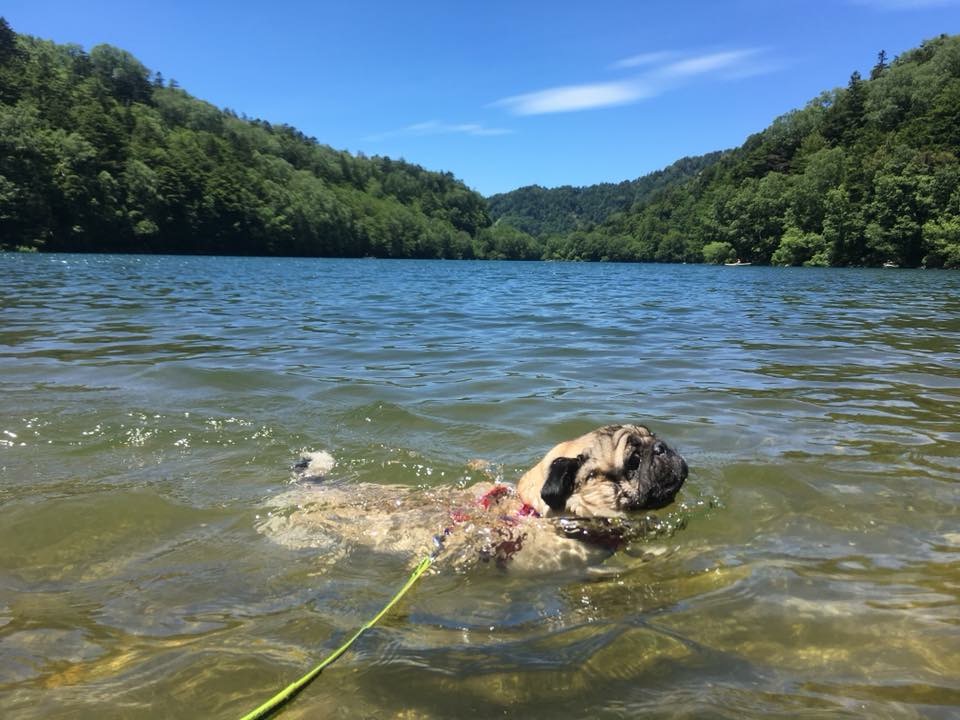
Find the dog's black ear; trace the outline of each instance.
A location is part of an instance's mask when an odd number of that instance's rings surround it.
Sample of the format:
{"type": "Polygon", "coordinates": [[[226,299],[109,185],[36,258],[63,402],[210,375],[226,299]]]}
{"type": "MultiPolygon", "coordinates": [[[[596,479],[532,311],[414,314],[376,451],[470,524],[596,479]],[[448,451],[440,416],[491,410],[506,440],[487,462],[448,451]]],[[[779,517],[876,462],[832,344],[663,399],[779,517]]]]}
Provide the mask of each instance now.
{"type": "Polygon", "coordinates": [[[561,457],[554,459],[550,466],[547,478],[541,489],[541,497],[550,508],[557,511],[563,510],[567,500],[573,492],[576,474],[586,459],[581,455],[575,458],[561,457]]]}

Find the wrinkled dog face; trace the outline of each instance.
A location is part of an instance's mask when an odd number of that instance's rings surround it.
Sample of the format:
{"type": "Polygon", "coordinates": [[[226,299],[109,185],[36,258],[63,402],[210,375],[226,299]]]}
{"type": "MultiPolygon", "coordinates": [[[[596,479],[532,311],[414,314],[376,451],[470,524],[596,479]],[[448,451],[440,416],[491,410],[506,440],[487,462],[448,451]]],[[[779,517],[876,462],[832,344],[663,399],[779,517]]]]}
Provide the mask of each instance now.
{"type": "Polygon", "coordinates": [[[645,427],[636,425],[610,425],[575,440],[558,445],[521,479],[518,489],[526,502],[531,502],[529,496],[537,489],[541,514],[611,517],[621,516],[629,512],[661,508],[671,503],[687,477],[688,469],[684,459],[645,427]]]}

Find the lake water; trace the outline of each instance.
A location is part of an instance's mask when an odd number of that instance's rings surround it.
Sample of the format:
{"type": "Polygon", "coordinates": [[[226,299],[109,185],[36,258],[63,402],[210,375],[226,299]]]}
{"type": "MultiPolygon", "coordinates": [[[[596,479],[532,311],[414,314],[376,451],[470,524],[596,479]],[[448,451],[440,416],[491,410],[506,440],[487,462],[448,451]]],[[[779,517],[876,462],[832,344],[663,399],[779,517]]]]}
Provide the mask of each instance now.
{"type": "Polygon", "coordinates": [[[238,718],[314,665],[381,607],[405,580],[415,559],[356,552],[341,562],[325,563],[315,550],[290,548],[257,531],[276,497],[290,488],[292,465],[306,449],[332,452],[342,481],[435,486],[471,480],[470,459],[487,458],[511,481],[555,443],[609,422],[643,421],[684,454],[692,472],[675,505],[659,512],[679,530],[635,544],[596,567],[530,577],[484,565],[469,573],[435,571],[283,712],[283,718],[960,718],[960,272],[789,269],[646,265],[21,255],[0,255],[0,715],[4,718],[238,718]]]}

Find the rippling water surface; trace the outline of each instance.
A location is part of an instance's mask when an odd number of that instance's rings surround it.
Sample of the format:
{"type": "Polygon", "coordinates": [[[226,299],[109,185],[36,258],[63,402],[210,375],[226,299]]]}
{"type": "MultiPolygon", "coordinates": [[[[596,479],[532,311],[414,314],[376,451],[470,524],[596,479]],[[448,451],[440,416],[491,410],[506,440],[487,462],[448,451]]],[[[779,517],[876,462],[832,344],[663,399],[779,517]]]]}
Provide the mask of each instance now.
{"type": "Polygon", "coordinates": [[[0,716],[6,718],[239,717],[307,670],[381,607],[406,578],[413,560],[357,551],[331,563],[315,550],[290,548],[257,531],[274,498],[290,489],[290,466],[304,449],[332,452],[339,481],[436,486],[474,479],[469,460],[486,457],[511,481],[556,442],[611,421],[643,421],[685,454],[692,474],[669,515],[681,530],[635,544],[597,567],[535,577],[488,567],[427,575],[393,613],[287,708],[282,717],[402,718],[957,718],[960,705],[960,274],[947,272],[741,268],[678,266],[0,255],[0,716]]]}

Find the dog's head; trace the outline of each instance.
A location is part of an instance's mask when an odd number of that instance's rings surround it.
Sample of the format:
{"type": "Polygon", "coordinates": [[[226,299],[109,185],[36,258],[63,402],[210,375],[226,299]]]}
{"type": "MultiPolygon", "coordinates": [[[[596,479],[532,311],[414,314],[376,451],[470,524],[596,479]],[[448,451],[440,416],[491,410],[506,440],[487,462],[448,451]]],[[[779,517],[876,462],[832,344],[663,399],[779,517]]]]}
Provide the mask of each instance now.
{"type": "Polygon", "coordinates": [[[557,445],[535,466],[520,479],[517,489],[521,499],[544,515],[573,515],[583,517],[617,517],[633,511],[661,508],[671,503],[687,477],[688,469],[684,459],[645,427],[637,425],[610,425],[591,432],[577,439],[557,445]]]}

